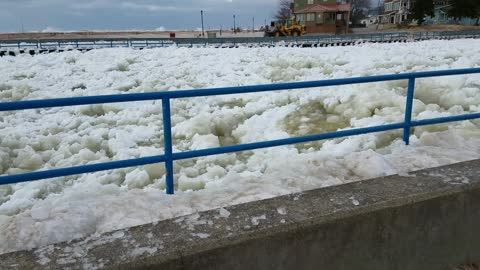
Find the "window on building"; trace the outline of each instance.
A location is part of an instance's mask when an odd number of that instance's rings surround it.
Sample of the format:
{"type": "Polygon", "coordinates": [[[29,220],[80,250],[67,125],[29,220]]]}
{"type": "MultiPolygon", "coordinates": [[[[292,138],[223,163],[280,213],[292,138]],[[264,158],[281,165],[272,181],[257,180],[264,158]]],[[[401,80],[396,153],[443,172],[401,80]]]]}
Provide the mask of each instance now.
{"type": "Polygon", "coordinates": [[[317,23],[324,23],[324,18],[323,13],[317,13],[317,23]]]}
{"type": "Polygon", "coordinates": [[[385,11],[391,11],[392,9],[392,3],[389,3],[385,4],[385,11]]]}
{"type": "Polygon", "coordinates": [[[325,13],[325,23],[335,23],[335,13],[325,13]]]}
{"type": "Polygon", "coordinates": [[[306,16],[306,20],[309,22],[315,21],[315,13],[307,13],[306,16]]]}
{"type": "Polygon", "coordinates": [[[297,20],[301,23],[299,24],[305,24],[305,15],[303,14],[297,14],[296,16],[297,20]]]}
{"type": "Polygon", "coordinates": [[[308,5],[313,4],[314,0],[307,0],[307,4],[310,4],[308,5]]]}

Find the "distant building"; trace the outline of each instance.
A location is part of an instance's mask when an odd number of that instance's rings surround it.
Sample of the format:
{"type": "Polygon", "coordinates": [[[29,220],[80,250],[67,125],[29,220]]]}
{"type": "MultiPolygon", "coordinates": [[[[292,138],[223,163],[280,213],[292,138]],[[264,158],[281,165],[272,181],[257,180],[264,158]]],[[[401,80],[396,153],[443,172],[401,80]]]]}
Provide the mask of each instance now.
{"type": "Polygon", "coordinates": [[[410,13],[410,8],[413,7],[413,0],[384,0],[384,13],[380,15],[380,22],[384,24],[401,24],[408,20],[408,16],[410,13]]]}
{"type": "Polygon", "coordinates": [[[451,7],[451,0],[434,0],[434,17],[427,17],[425,21],[425,24],[455,24],[470,25],[474,25],[476,21],[476,19],[468,18],[464,17],[466,18],[455,19],[451,17],[448,16],[448,13],[451,7]]]}
{"type": "Polygon", "coordinates": [[[375,24],[377,24],[378,20],[378,18],[379,17],[370,15],[368,16],[367,17],[367,18],[361,20],[360,23],[368,27],[369,26],[375,24]]]}
{"type": "Polygon", "coordinates": [[[433,19],[434,23],[443,24],[448,23],[449,19],[448,12],[451,6],[450,1],[448,0],[434,0],[434,15],[433,19]]]}
{"type": "Polygon", "coordinates": [[[294,11],[297,21],[306,26],[307,33],[344,33],[348,31],[348,25],[350,10],[350,5],[345,3],[339,3],[335,0],[294,0],[294,11]]]}

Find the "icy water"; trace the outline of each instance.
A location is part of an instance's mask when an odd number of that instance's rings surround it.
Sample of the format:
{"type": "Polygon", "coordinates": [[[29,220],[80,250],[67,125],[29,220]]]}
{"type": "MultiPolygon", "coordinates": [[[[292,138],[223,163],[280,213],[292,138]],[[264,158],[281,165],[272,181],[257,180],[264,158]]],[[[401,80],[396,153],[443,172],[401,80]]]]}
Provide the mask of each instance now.
{"type": "MultiPolygon", "coordinates": [[[[0,187],[0,253],[33,247],[174,217],[199,211],[369,178],[421,169],[480,157],[480,121],[479,120],[413,128],[410,147],[401,141],[402,130],[193,159],[175,162],[176,196],[165,196],[165,170],[163,164],[158,164],[0,187]]],[[[27,55],[0,58],[0,101],[177,90],[301,81],[480,66],[480,40],[456,40],[395,44],[368,44],[352,47],[308,48],[277,48],[197,49],[173,48],[144,50],[110,49],[31,56],[27,55]]],[[[357,128],[403,121],[405,104],[406,80],[379,83],[176,100],[172,101],[172,133],[176,152],[315,134],[350,128],[357,128]]],[[[108,104],[0,113],[0,174],[11,174],[163,154],[162,106],[160,101],[108,104]]],[[[480,111],[480,75],[417,79],[413,116],[415,120],[474,112],[480,111]]]]}
{"type": "MultiPolygon", "coordinates": [[[[290,135],[295,137],[300,136],[304,136],[332,132],[345,128],[350,126],[350,119],[345,119],[340,115],[334,114],[330,114],[325,110],[320,102],[312,102],[299,107],[292,113],[286,116],[283,122],[286,130],[290,135]]],[[[313,147],[320,148],[324,141],[320,141],[316,142],[313,142],[298,144],[296,146],[298,150],[313,147]]]]}

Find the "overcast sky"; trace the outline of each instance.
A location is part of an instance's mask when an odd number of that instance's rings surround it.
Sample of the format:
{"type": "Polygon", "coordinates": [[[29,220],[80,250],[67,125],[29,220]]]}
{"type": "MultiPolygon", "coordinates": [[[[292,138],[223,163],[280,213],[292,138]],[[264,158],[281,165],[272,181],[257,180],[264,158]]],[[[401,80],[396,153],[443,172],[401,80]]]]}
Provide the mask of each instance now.
{"type": "Polygon", "coordinates": [[[270,21],[274,14],[279,0],[0,0],[0,32],[20,32],[23,24],[24,31],[40,31],[48,29],[63,30],[128,30],[139,29],[152,30],[162,27],[169,29],[195,29],[201,27],[200,16],[200,10],[204,9],[205,15],[204,20],[206,29],[223,27],[224,29],[233,27],[233,13],[237,18],[237,25],[245,27],[251,27],[254,16],[256,26],[263,25],[265,20],[270,21]]]}

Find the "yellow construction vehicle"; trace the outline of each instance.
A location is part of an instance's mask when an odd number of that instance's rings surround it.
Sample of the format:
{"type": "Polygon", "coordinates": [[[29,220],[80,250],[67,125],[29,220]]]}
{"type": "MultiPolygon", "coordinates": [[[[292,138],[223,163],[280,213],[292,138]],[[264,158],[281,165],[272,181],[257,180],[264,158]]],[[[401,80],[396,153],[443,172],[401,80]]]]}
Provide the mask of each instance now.
{"type": "Polygon", "coordinates": [[[302,25],[297,22],[295,17],[292,18],[287,20],[281,21],[273,21],[271,22],[271,26],[267,28],[265,32],[265,36],[272,36],[276,37],[283,36],[301,36],[306,34],[306,26],[302,25]]]}

